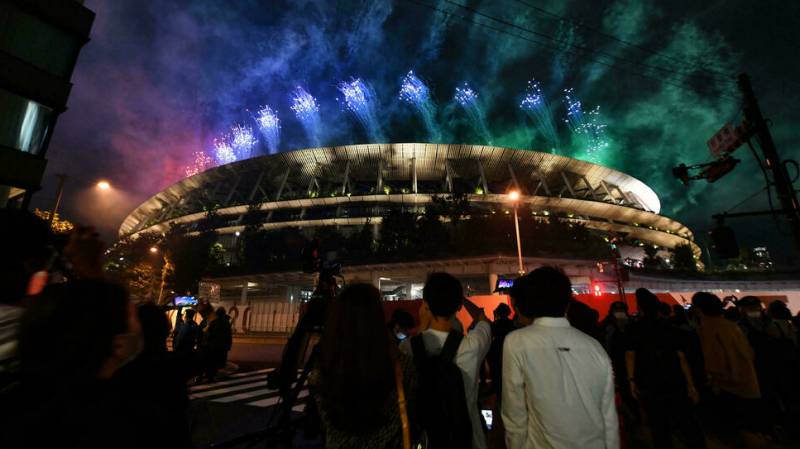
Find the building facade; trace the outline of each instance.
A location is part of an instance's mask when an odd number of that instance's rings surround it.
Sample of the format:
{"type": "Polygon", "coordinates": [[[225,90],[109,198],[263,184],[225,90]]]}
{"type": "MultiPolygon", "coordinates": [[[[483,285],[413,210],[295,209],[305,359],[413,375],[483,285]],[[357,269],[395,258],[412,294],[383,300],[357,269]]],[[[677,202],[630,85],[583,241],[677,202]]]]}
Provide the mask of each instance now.
{"type": "Polygon", "coordinates": [[[294,227],[378,225],[391,208],[400,206],[407,210],[420,213],[438,196],[461,194],[476,208],[510,208],[507,192],[513,189],[520,191],[519,205],[543,217],[554,215],[602,233],[617,234],[668,249],[686,243],[699,255],[692,233],[686,226],[659,213],[661,207],[657,194],[644,183],[624,173],[592,163],[536,151],[475,145],[399,143],[354,145],[296,150],[244,160],[216,167],[184,179],[153,196],[138,207],[123,222],[118,233],[122,237],[147,232],[164,233],[173,224],[182,224],[188,232],[196,231],[211,209],[215,214],[214,231],[230,239],[245,229],[245,219],[254,220],[264,229],[294,227]]]}
{"type": "Polygon", "coordinates": [[[95,15],[79,1],[69,0],[58,1],[38,0],[2,0],[0,4],[0,87],[0,207],[26,207],[33,193],[40,189],[41,181],[47,162],[45,154],[59,115],[65,111],[71,87],[70,79],[80,50],[89,40],[89,34],[95,15]]]}

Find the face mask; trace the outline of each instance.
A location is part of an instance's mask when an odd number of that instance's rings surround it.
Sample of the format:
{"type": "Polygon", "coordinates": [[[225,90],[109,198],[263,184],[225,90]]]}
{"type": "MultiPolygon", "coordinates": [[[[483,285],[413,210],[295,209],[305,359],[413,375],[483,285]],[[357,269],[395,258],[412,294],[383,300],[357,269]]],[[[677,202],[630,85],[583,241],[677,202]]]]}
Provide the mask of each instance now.
{"type": "Polygon", "coordinates": [[[396,334],[396,338],[401,341],[407,338],[407,335],[401,332],[397,332],[396,334]]]}
{"type": "Polygon", "coordinates": [[[760,318],[761,316],[761,312],[757,311],[749,311],[745,314],[750,318],[760,318]]]}
{"type": "Polygon", "coordinates": [[[628,319],[628,317],[626,313],[621,311],[616,311],[618,312],[614,312],[613,314],[616,319],[628,319]]]}

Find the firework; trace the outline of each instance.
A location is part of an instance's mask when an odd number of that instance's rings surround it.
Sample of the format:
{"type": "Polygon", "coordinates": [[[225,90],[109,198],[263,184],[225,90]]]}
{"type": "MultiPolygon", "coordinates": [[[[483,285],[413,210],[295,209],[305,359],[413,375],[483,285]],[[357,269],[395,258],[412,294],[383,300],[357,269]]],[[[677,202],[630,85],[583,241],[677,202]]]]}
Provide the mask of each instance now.
{"type": "Polygon", "coordinates": [[[319,107],[315,98],[299,85],[294,91],[291,98],[292,103],[291,108],[294,112],[296,117],[301,123],[312,146],[316,147],[320,145],[319,140],[320,126],[319,107]]]}
{"type": "Polygon", "coordinates": [[[188,177],[195,175],[204,171],[210,168],[214,165],[214,160],[204,152],[200,151],[194,153],[194,160],[192,164],[184,168],[185,175],[188,177]]]}
{"type": "Polygon", "coordinates": [[[469,87],[467,83],[464,83],[463,87],[456,87],[454,99],[464,110],[471,121],[474,131],[483,139],[485,143],[490,144],[492,140],[491,135],[486,125],[484,113],[482,108],[478,100],[478,94],[473,89],[469,87]]]}
{"type": "Polygon", "coordinates": [[[268,106],[265,106],[258,110],[255,119],[261,132],[265,139],[269,152],[273,153],[277,152],[280,139],[280,120],[275,111],[268,106]]]}
{"type": "Polygon", "coordinates": [[[213,144],[214,148],[214,155],[217,163],[221,165],[237,161],[237,157],[232,147],[228,142],[228,138],[229,137],[225,136],[214,140],[213,144]]]}
{"type": "Polygon", "coordinates": [[[605,135],[605,131],[606,125],[601,123],[600,108],[597,106],[588,112],[584,112],[582,104],[576,97],[572,88],[564,90],[564,101],[567,113],[564,121],[570,130],[580,143],[587,159],[596,161],[602,151],[608,148],[609,144],[605,135]]]}
{"type": "Polygon", "coordinates": [[[530,80],[527,85],[526,94],[520,104],[520,108],[534,121],[539,132],[542,136],[551,146],[551,150],[556,150],[559,146],[559,140],[557,131],[553,120],[552,111],[542,92],[539,82],[535,80],[530,80]]]}
{"type": "Polygon", "coordinates": [[[244,125],[236,124],[231,129],[230,145],[236,156],[237,161],[249,158],[253,155],[253,150],[257,142],[254,135],[251,127],[244,125]]]}
{"type": "Polygon", "coordinates": [[[353,114],[362,125],[367,133],[368,137],[374,142],[380,142],[384,140],[380,126],[376,117],[374,101],[374,94],[367,84],[358,78],[353,78],[348,82],[340,82],[337,89],[342,93],[345,107],[353,114]]]}
{"type": "Polygon", "coordinates": [[[403,78],[399,94],[399,99],[414,106],[421,117],[429,134],[431,141],[438,141],[440,138],[440,133],[435,122],[435,117],[436,113],[435,106],[431,98],[429,89],[424,82],[414,75],[413,71],[409,71],[407,75],[403,78]]]}

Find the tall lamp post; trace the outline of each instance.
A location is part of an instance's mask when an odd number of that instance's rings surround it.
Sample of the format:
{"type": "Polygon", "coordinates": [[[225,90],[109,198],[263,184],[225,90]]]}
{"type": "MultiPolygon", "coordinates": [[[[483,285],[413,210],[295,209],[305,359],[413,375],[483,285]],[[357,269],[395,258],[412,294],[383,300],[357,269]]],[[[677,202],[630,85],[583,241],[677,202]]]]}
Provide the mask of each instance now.
{"type": "Polygon", "coordinates": [[[513,190],[508,193],[508,199],[513,203],[514,209],[514,220],[516,236],[516,240],[518,257],[518,272],[520,276],[524,275],[525,273],[523,262],[521,247],[521,242],[519,226],[518,215],[518,206],[520,198],[520,192],[516,190],[513,190]]]}

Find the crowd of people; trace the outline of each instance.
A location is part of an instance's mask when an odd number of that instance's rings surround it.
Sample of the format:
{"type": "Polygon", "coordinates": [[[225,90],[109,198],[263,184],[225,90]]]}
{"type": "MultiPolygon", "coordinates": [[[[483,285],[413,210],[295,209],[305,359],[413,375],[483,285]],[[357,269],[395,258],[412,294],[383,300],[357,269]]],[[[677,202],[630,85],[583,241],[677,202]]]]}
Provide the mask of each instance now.
{"type": "MultiPolygon", "coordinates": [[[[429,274],[416,320],[408,311],[396,310],[386,322],[381,291],[368,284],[349,284],[327,303],[318,354],[309,382],[327,448],[488,448],[552,448],[609,449],[651,446],[657,449],[673,447],[673,437],[689,448],[705,448],[712,439],[730,447],[767,447],[774,442],[798,441],[794,424],[800,417],[800,398],[794,383],[800,371],[796,324],[783,301],[765,303],[755,297],[721,299],[708,292],[697,292],[687,306],[665,303],[647,289],[636,290],[636,314],[623,302],[614,302],[602,320],[594,309],[574,299],[569,277],[555,267],[541,267],[515,280],[508,304],[499,304],[491,319],[465,296],[460,281],[448,273],[429,274]],[[462,324],[455,315],[464,307],[472,322],[462,324]]],[[[124,289],[104,278],[98,262],[103,250],[90,230],[77,231],[63,253],[56,254],[48,243],[46,223],[19,211],[0,211],[8,232],[0,232],[10,257],[1,258],[0,277],[0,447],[191,447],[187,387],[193,382],[214,382],[225,365],[232,342],[231,323],[224,309],[204,305],[178,312],[173,329],[162,306],[151,303],[134,304],[124,289]],[[59,271],[65,279],[46,278],[59,271]]]]}
{"type": "Polygon", "coordinates": [[[446,273],[432,273],[425,284],[416,331],[406,324],[399,328],[396,311],[387,331],[381,321],[381,296],[375,288],[364,284],[348,286],[332,304],[321,346],[323,362],[317,369],[313,385],[327,433],[326,447],[398,448],[423,441],[423,447],[594,448],[642,447],[671,448],[676,438],[686,448],[725,447],[782,447],[775,444],[798,441],[794,424],[800,416],[800,402],[792,382],[800,373],[796,324],[784,302],[774,301],[765,307],[757,297],[721,299],[708,292],[696,292],[689,305],[668,304],[646,289],[636,290],[636,313],[631,313],[626,302],[613,302],[604,320],[592,309],[574,299],[569,278],[556,268],[543,267],[517,279],[510,291],[511,307],[501,303],[494,312],[494,323],[463,294],[459,280],[446,273]],[[464,306],[473,320],[464,331],[459,328],[454,314],[464,306]],[[355,312],[359,307],[371,310],[368,315],[355,312]]]}
{"type": "Polygon", "coordinates": [[[195,323],[194,310],[187,310],[174,329],[172,351],[167,348],[171,327],[165,307],[149,302],[133,302],[124,288],[104,278],[101,261],[104,248],[96,233],[90,228],[82,228],[73,233],[63,250],[56,249],[46,222],[24,211],[0,209],[0,245],[6,252],[0,260],[0,432],[0,448],[95,447],[139,448],[146,447],[192,448],[188,411],[188,384],[202,380],[213,380],[218,370],[224,366],[232,342],[231,327],[224,308],[199,307],[202,322],[195,323]]]}

